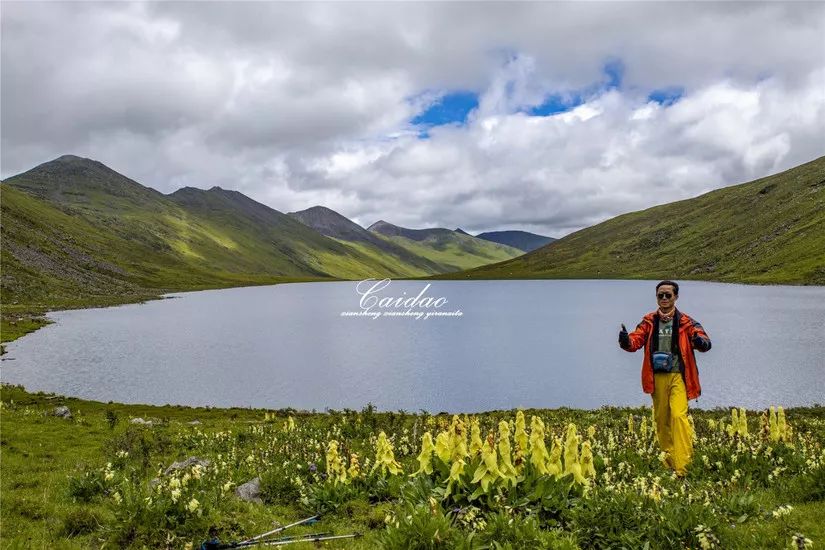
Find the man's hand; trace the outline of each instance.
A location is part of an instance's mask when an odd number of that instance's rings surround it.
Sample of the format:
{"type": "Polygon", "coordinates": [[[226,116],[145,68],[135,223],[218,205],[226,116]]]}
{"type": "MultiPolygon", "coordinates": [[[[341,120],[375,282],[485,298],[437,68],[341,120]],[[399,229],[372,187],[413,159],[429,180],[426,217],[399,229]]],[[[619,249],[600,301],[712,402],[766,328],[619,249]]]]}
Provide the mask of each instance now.
{"type": "Polygon", "coordinates": [[[628,333],[626,328],[624,324],[620,324],[622,329],[619,333],[619,338],[618,340],[621,348],[626,349],[630,346],[630,342],[628,333]]]}
{"type": "Polygon", "coordinates": [[[701,352],[705,352],[711,350],[711,344],[710,340],[702,337],[697,334],[693,338],[693,344],[694,348],[701,352]]]}

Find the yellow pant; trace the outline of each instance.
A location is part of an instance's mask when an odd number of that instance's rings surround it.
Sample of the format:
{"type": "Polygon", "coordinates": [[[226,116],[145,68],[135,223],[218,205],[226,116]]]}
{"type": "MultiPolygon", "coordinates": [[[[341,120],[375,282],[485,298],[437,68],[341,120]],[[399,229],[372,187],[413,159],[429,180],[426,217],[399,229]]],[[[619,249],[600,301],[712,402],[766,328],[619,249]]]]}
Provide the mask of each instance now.
{"type": "Polygon", "coordinates": [[[688,417],[688,403],[685,386],[680,373],[654,373],[654,391],[652,395],[654,414],[659,442],[662,449],[666,454],[665,464],[675,471],[678,476],[683,476],[693,454],[692,430],[688,417]]]}

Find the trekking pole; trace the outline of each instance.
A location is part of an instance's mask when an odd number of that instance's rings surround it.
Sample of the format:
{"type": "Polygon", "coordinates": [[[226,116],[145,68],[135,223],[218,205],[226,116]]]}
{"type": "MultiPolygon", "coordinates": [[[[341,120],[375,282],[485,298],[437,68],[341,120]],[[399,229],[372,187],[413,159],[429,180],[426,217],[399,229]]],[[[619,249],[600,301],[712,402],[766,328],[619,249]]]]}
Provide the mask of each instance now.
{"type": "Polygon", "coordinates": [[[284,540],[264,541],[257,543],[264,546],[281,546],[294,543],[305,542],[319,542],[339,539],[356,538],[362,536],[361,533],[352,533],[354,534],[324,536],[315,538],[296,538],[284,540]]]}
{"type": "Polygon", "coordinates": [[[232,544],[231,548],[245,548],[257,546],[266,543],[284,541],[296,539],[297,540],[313,540],[320,537],[333,535],[329,532],[324,532],[320,533],[316,533],[300,535],[294,535],[268,540],[258,540],[246,542],[237,542],[232,544]]]}
{"type": "Polygon", "coordinates": [[[292,527],[300,525],[311,522],[318,519],[320,516],[317,515],[301,520],[285,526],[279,527],[270,531],[255,536],[245,540],[236,544],[241,544],[245,545],[252,542],[257,541],[261,539],[277,533],[282,532],[292,527]]]}

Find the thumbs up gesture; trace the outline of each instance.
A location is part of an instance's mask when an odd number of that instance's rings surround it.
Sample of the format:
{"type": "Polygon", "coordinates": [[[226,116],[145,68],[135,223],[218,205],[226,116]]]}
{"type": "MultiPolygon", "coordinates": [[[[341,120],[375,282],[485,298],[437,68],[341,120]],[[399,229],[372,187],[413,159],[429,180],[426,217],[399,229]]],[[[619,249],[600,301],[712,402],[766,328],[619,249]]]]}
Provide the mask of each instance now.
{"type": "Polygon", "coordinates": [[[630,344],[629,336],[626,328],[624,324],[621,324],[621,329],[622,329],[619,333],[619,342],[620,346],[624,349],[629,348],[630,344]]]}

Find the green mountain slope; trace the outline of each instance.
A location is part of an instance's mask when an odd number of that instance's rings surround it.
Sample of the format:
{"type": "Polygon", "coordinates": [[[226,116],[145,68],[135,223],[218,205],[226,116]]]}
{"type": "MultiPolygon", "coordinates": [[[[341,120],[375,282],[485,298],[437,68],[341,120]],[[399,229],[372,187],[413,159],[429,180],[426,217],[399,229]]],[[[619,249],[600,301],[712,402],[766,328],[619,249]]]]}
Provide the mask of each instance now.
{"type": "Polygon", "coordinates": [[[672,278],[761,283],[825,284],[825,156],[798,167],[754,181],[716,190],[697,197],[626,214],[574,233],[532,252],[512,260],[438,278],[640,278],[651,279],[672,278]]]}
{"type": "Polygon", "coordinates": [[[426,258],[443,266],[445,272],[468,269],[482,265],[509,259],[521,255],[522,251],[515,248],[473,237],[461,231],[454,231],[444,228],[410,229],[397,226],[381,220],[371,225],[367,230],[389,241],[406,249],[413,254],[426,258]]]}
{"type": "MultiPolygon", "coordinates": [[[[266,273],[238,273],[227,267],[203,265],[189,260],[177,235],[167,241],[152,233],[130,232],[127,224],[121,224],[118,219],[103,216],[95,220],[65,208],[60,208],[4,183],[0,188],[2,212],[2,297],[4,308],[16,304],[36,306],[66,306],[107,303],[114,298],[123,301],[168,291],[275,282],[278,278],[266,273]]],[[[171,236],[172,228],[166,228],[171,236]]]]}
{"type": "Polygon", "coordinates": [[[290,216],[259,203],[238,192],[214,187],[208,190],[186,187],[168,195],[144,186],[95,161],[67,155],[5,180],[1,185],[2,293],[4,311],[105,304],[144,298],[163,292],[312,279],[358,279],[370,277],[415,277],[461,269],[513,256],[502,249],[484,248],[472,243],[437,239],[421,247],[421,254],[365,229],[330,210],[322,208],[290,216]]]}
{"type": "Polygon", "coordinates": [[[373,257],[383,265],[386,273],[391,276],[414,277],[446,272],[448,268],[421,256],[412,253],[406,249],[363,228],[337,212],[322,206],[316,206],[302,211],[289,213],[289,215],[319,233],[352,247],[359,252],[373,257]]]}
{"type": "Polygon", "coordinates": [[[286,215],[258,203],[241,194],[216,188],[207,191],[185,188],[167,196],[127,178],[97,162],[66,155],[2,182],[2,199],[2,295],[4,307],[16,304],[62,306],[108,303],[110,299],[127,300],[129,296],[144,296],[166,291],[268,283],[299,278],[359,278],[386,273],[385,265],[373,256],[321,235],[286,215]]]}

